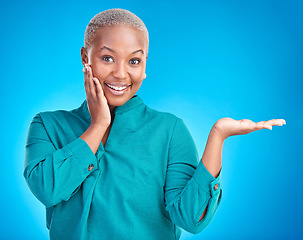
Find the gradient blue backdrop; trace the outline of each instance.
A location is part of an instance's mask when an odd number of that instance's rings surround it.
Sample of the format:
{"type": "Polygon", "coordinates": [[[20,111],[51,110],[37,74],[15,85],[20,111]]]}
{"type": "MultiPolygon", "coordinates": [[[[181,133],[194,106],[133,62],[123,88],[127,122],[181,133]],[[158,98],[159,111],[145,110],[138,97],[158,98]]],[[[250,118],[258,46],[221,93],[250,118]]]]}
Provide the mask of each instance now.
{"type": "Polygon", "coordinates": [[[45,213],[43,205],[36,199],[27,186],[23,176],[24,147],[30,120],[40,111],[78,108],[85,98],[84,82],[80,57],[80,49],[83,45],[85,27],[94,15],[109,8],[122,8],[132,11],[144,21],[150,33],[150,46],[145,79],[138,93],[147,105],[157,110],[171,112],[183,119],[195,140],[200,157],[203,153],[209,132],[213,124],[220,118],[250,119],[256,122],[282,117],[288,123],[283,127],[275,126],[272,131],[264,129],[246,135],[229,137],[224,143],[222,177],[223,199],[214,219],[206,229],[199,234],[195,235],[184,232],[181,239],[302,239],[303,190],[301,181],[302,165],[302,125],[303,119],[302,106],[303,4],[301,0],[275,1],[243,1],[239,0],[227,1],[136,1],[57,1],[1,1],[1,105],[2,109],[1,118],[1,204],[0,239],[48,239],[48,232],[45,226],[45,213]]]}

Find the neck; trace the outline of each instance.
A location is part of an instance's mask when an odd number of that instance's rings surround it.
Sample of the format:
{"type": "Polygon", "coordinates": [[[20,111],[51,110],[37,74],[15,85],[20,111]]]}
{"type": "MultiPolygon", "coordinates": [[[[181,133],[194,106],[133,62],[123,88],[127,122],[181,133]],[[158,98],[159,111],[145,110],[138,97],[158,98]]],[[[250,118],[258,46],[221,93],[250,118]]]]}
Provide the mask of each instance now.
{"type": "Polygon", "coordinates": [[[115,114],[114,113],[114,109],[117,107],[115,106],[109,105],[109,107],[112,120],[113,119],[115,114]]]}

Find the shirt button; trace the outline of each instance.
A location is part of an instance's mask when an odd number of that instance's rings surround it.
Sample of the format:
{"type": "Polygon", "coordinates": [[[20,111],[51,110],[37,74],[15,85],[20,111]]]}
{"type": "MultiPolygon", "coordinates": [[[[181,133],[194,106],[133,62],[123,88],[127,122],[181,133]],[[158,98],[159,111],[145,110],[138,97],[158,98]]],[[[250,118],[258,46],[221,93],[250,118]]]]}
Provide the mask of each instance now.
{"type": "Polygon", "coordinates": [[[95,165],[91,164],[88,166],[88,170],[90,171],[95,167],[93,166],[95,165]]]}
{"type": "Polygon", "coordinates": [[[214,188],[215,192],[218,188],[218,184],[215,184],[214,188]]]}

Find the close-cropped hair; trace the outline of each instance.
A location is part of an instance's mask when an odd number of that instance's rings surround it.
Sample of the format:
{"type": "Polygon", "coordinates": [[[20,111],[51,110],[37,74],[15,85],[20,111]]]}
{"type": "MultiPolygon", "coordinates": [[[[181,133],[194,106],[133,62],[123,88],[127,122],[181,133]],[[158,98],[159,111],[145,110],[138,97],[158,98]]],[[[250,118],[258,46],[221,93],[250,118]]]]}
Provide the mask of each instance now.
{"type": "Polygon", "coordinates": [[[146,37],[148,41],[149,37],[148,31],[145,25],[141,19],[130,11],[124,9],[114,8],[116,9],[111,9],[103,11],[94,16],[90,21],[86,28],[85,32],[84,43],[84,47],[87,48],[90,44],[93,38],[95,32],[101,28],[104,27],[116,25],[121,25],[123,24],[131,26],[139,30],[146,36],[146,37]]]}

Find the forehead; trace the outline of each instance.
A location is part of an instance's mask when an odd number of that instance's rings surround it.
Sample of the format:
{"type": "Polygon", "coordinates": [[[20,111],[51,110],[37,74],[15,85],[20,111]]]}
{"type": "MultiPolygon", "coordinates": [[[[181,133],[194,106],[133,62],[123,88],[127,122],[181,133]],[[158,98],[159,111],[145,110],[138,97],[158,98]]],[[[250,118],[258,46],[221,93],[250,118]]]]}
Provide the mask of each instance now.
{"type": "Polygon", "coordinates": [[[144,33],[137,29],[131,26],[127,25],[117,25],[115,26],[110,26],[102,27],[96,31],[91,42],[94,47],[101,48],[101,45],[106,45],[107,47],[120,49],[127,49],[130,51],[134,49],[142,48],[147,49],[148,41],[144,33]]]}

